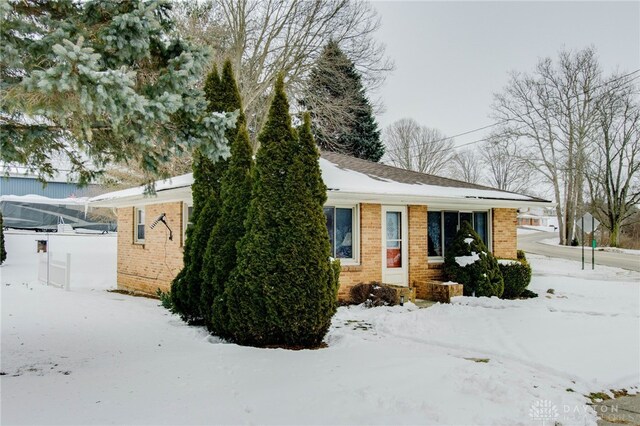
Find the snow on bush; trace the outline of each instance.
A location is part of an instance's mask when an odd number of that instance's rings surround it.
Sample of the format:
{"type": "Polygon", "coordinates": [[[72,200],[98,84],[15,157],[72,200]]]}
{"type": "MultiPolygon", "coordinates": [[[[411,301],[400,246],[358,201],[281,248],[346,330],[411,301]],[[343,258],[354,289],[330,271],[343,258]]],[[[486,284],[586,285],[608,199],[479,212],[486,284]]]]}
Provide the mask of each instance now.
{"type": "Polygon", "coordinates": [[[455,257],[455,261],[459,266],[464,267],[471,264],[476,262],[476,261],[480,260],[480,256],[477,253],[473,252],[468,256],[459,256],[455,257]]]}
{"type": "Polygon", "coordinates": [[[488,250],[478,235],[469,223],[465,221],[456,235],[452,243],[447,249],[445,256],[444,271],[447,279],[463,284],[463,292],[465,296],[501,296],[504,289],[503,279],[496,258],[488,250]]]}

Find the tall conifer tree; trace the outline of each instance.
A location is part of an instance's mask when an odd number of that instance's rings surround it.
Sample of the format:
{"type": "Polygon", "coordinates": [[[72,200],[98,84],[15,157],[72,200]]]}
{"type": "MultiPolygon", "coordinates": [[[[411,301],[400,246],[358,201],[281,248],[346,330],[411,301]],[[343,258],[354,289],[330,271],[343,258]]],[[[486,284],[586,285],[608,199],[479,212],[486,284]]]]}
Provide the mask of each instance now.
{"type": "Polygon", "coordinates": [[[384,155],[384,145],[380,139],[380,131],[375,120],[373,111],[355,64],[344,53],[335,41],[330,41],[325,47],[311,72],[305,98],[300,102],[311,112],[313,119],[313,132],[320,147],[325,150],[335,151],[376,162],[384,155]]]}
{"type": "Polygon", "coordinates": [[[227,305],[225,294],[226,283],[237,262],[237,253],[236,246],[245,233],[245,221],[251,197],[251,172],[253,165],[252,150],[248,133],[243,124],[231,148],[231,154],[229,166],[222,180],[220,195],[221,203],[220,216],[211,234],[206,250],[203,268],[203,293],[202,301],[205,320],[209,325],[212,332],[220,336],[227,337],[228,333],[227,326],[228,322],[227,305]],[[209,316],[204,309],[211,305],[211,312],[209,316]]]}
{"type": "MultiPolygon", "coordinates": [[[[196,244],[195,226],[191,226],[186,231],[186,239],[183,250],[183,268],[173,280],[171,288],[172,301],[175,309],[186,321],[194,321],[198,316],[194,308],[196,301],[190,299],[190,282],[194,277],[189,271],[194,269],[190,266],[194,260],[194,248],[196,244]]],[[[212,161],[200,152],[200,150],[195,150],[193,158],[193,175],[194,181],[191,188],[193,204],[191,223],[196,224],[211,195],[217,178],[216,171],[212,161]]],[[[215,111],[220,103],[221,82],[215,63],[212,70],[205,79],[204,89],[208,103],[209,111],[215,111]]]]}
{"type": "MultiPolygon", "coordinates": [[[[196,260],[192,262],[190,273],[190,290],[191,298],[197,306],[198,314],[209,328],[211,327],[212,309],[214,294],[211,280],[214,264],[205,265],[204,261],[213,231],[220,218],[222,205],[221,190],[222,180],[228,169],[230,159],[220,159],[215,165],[215,179],[211,184],[211,191],[205,206],[206,217],[202,217],[195,225],[195,232],[198,237],[191,256],[196,260]]],[[[233,144],[238,136],[239,129],[245,126],[246,120],[242,110],[242,104],[240,94],[235,79],[231,62],[226,60],[223,67],[217,95],[211,97],[212,101],[210,107],[214,111],[218,112],[239,110],[236,128],[227,130],[226,135],[229,144],[233,144]]],[[[213,248],[209,251],[218,250],[218,248],[213,248]]]]}
{"type": "Polygon", "coordinates": [[[99,175],[99,170],[114,162],[136,162],[149,177],[162,172],[161,165],[180,153],[199,147],[210,157],[225,152],[224,130],[233,124],[232,116],[206,113],[206,98],[197,84],[210,60],[206,51],[176,36],[171,2],[135,0],[124,1],[28,0],[2,0],[0,4],[0,104],[0,161],[6,164],[22,164],[44,179],[53,175],[60,164],[68,164],[81,183],[86,183],[99,175]]]}
{"type": "Polygon", "coordinates": [[[247,232],[239,244],[238,263],[228,284],[227,305],[229,316],[229,334],[240,344],[265,345],[314,346],[319,344],[326,333],[335,308],[337,285],[336,275],[330,261],[330,247],[322,207],[326,195],[319,195],[326,190],[320,176],[317,150],[307,145],[314,144],[308,117],[301,131],[302,143],[292,127],[283,80],[281,76],[276,83],[268,119],[259,137],[260,145],[256,158],[252,196],[247,219],[247,232]]]}
{"type": "MultiPolygon", "coordinates": [[[[214,161],[197,151],[194,156],[193,170],[194,182],[192,186],[193,202],[192,228],[188,230],[184,253],[184,268],[174,280],[172,287],[172,298],[177,311],[186,321],[197,322],[210,317],[210,303],[202,304],[203,294],[202,276],[203,262],[208,241],[220,214],[220,186],[222,177],[227,168],[229,160],[221,157],[214,161]]],[[[236,124],[240,126],[246,121],[241,111],[241,103],[230,62],[226,61],[223,67],[223,73],[221,78],[215,66],[207,77],[204,88],[208,102],[208,111],[215,112],[240,111],[236,124]]],[[[225,136],[229,143],[235,140],[237,129],[227,129],[225,136]]]]}

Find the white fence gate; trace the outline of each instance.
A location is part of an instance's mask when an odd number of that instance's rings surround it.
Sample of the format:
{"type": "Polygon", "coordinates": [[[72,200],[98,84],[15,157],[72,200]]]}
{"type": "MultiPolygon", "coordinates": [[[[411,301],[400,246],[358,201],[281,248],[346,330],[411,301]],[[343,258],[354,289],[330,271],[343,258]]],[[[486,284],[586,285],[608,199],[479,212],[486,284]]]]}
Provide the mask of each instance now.
{"type": "Polygon", "coordinates": [[[65,260],[56,260],[52,252],[39,253],[38,272],[38,280],[47,284],[63,288],[68,291],[70,290],[70,276],[71,254],[67,252],[65,260]]]}

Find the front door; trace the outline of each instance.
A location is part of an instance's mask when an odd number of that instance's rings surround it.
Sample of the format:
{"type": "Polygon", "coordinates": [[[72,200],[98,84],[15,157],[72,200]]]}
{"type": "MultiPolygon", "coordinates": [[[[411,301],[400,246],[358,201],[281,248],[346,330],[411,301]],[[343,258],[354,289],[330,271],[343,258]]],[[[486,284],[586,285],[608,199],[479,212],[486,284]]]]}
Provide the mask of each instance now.
{"type": "Polygon", "coordinates": [[[408,286],[408,239],[407,210],[406,206],[382,206],[382,276],[384,284],[388,284],[408,286]]]}

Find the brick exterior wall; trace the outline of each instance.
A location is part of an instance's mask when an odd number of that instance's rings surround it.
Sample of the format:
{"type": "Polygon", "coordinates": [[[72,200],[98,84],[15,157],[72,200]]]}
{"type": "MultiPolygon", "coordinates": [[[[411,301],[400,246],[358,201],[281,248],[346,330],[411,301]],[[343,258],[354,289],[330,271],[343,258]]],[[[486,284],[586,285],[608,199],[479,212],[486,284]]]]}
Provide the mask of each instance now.
{"type": "Polygon", "coordinates": [[[497,208],[492,211],[493,224],[492,225],[492,232],[493,254],[499,258],[508,258],[515,259],[517,256],[517,209],[497,208]]]}
{"type": "MultiPolygon", "coordinates": [[[[168,231],[161,223],[153,229],[145,228],[145,244],[134,244],[134,207],[118,208],[118,269],[117,280],[119,289],[155,295],[157,288],[167,292],[174,277],[182,268],[183,222],[183,203],[175,202],[145,206],[145,218],[147,226],[163,212],[167,214],[167,220],[174,233],[174,241],[168,241],[168,231]]],[[[342,265],[338,299],[347,300],[351,286],[361,282],[382,281],[382,225],[380,204],[361,204],[359,210],[360,233],[360,265],[342,265]]],[[[427,229],[427,206],[409,205],[408,210],[409,264],[409,286],[415,289],[416,297],[423,299],[431,298],[430,282],[444,280],[442,263],[428,264],[427,229]]],[[[517,238],[516,232],[517,214],[516,209],[493,209],[492,237],[494,254],[501,258],[516,258],[517,238]]]]}
{"type": "MultiPolygon", "coordinates": [[[[381,213],[382,209],[380,204],[360,204],[360,243],[361,263],[357,266],[343,266],[340,280],[339,299],[344,300],[348,299],[349,291],[352,286],[361,282],[382,281],[382,224],[381,213]]],[[[409,205],[408,212],[409,287],[419,289],[426,288],[426,284],[434,274],[429,270],[430,266],[427,261],[427,206],[409,205]]],[[[427,296],[423,290],[423,296],[427,296]]]]}
{"type": "Polygon", "coordinates": [[[428,253],[427,224],[427,206],[408,205],[409,249],[409,286],[415,287],[422,282],[426,282],[428,278],[429,268],[427,260],[428,253]]]}
{"type": "Polygon", "coordinates": [[[360,204],[359,212],[360,216],[360,265],[355,266],[343,265],[340,277],[339,299],[347,299],[350,287],[361,282],[382,281],[382,257],[381,204],[360,204]]]}
{"type": "Polygon", "coordinates": [[[134,243],[134,207],[119,208],[117,212],[118,216],[117,279],[118,289],[154,295],[159,287],[163,291],[169,290],[171,282],[183,266],[182,251],[183,228],[182,217],[183,204],[179,202],[150,205],[145,206],[145,221],[147,226],[162,213],[166,213],[166,219],[173,232],[173,241],[168,240],[169,231],[161,222],[153,229],[145,226],[145,239],[144,244],[134,243]]]}

